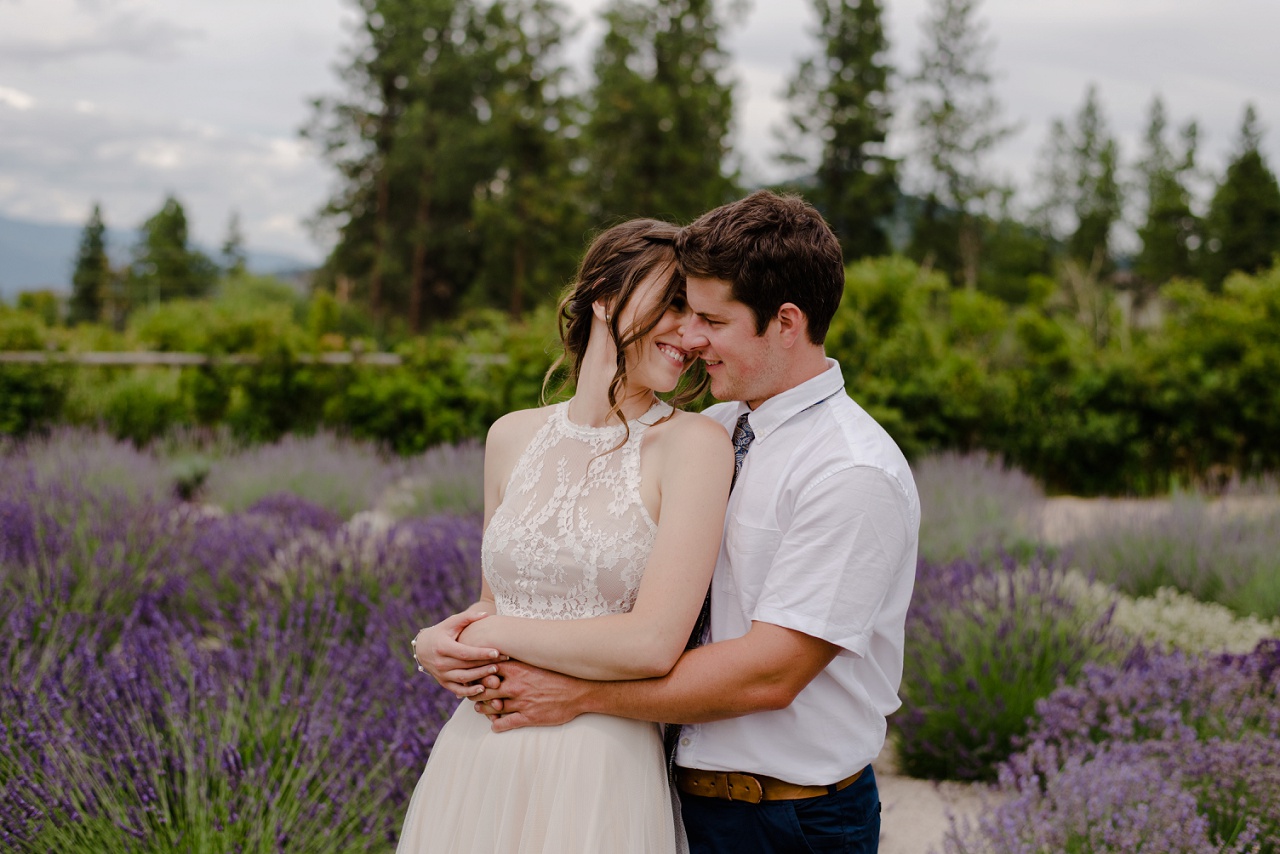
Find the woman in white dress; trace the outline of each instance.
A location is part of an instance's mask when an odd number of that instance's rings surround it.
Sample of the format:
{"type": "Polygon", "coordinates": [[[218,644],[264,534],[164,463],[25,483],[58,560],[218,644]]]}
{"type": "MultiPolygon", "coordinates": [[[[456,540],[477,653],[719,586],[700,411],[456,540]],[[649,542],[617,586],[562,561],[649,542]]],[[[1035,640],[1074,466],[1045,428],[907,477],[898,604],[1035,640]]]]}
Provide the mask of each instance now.
{"type": "MultiPolygon", "coordinates": [[[[673,249],[676,227],[648,219],[614,226],[594,240],[561,307],[561,335],[576,394],[566,403],[506,414],[488,432],[485,464],[485,526],[481,601],[414,638],[415,657],[430,674],[465,701],[441,731],[409,806],[398,849],[400,854],[514,852],[545,854],[663,853],[678,846],[658,724],[586,714],[563,726],[492,734],[488,719],[466,702],[499,655],[596,681],[665,675],[684,649],[706,593],[719,546],[734,461],[729,439],[720,424],[661,402],[655,393],[676,391],[693,359],[680,346],[686,309],[673,249]]],[[[672,399],[677,406],[701,392],[703,383],[689,384],[672,399]]]]}

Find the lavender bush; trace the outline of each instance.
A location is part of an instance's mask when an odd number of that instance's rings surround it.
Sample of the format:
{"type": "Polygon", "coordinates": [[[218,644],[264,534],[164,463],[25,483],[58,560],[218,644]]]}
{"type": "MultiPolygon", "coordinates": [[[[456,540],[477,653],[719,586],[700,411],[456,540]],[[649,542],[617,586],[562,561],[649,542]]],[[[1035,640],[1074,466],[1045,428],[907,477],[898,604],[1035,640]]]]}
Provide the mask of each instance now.
{"type": "Polygon", "coordinates": [[[330,433],[321,432],[311,436],[287,436],[274,444],[254,446],[214,461],[203,487],[203,499],[232,512],[244,510],[263,498],[281,492],[291,492],[325,508],[344,519],[374,506],[378,497],[401,473],[402,463],[387,457],[372,444],[344,440],[330,433]]]}
{"type": "Polygon", "coordinates": [[[1249,654],[1202,657],[1138,653],[1122,666],[1090,665],[1076,685],[1064,687],[1038,705],[1039,721],[1025,739],[1025,748],[1001,769],[999,789],[1005,797],[976,827],[954,827],[944,849],[951,854],[1057,851],[1117,852],[1218,851],[1276,854],[1280,846],[1280,641],[1270,640],[1249,654]]]}
{"type": "Polygon", "coordinates": [[[997,766],[1011,754],[1018,738],[1026,732],[1037,701],[1049,695],[1060,683],[1074,679],[1088,662],[1114,658],[1118,653],[1108,626],[1110,615],[1081,607],[1064,591],[1061,571],[1037,564],[1028,568],[963,561],[943,566],[922,563],[908,620],[903,679],[900,694],[904,707],[891,719],[897,734],[899,766],[915,777],[967,780],[994,780],[997,766]]]}
{"type": "Polygon", "coordinates": [[[1027,558],[1034,553],[1041,538],[1041,517],[1045,501],[1043,490],[1032,478],[1017,470],[1006,467],[998,458],[983,454],[962,454],[949,452],[923,457],[912,466],[922,506],[920,557],[932,563],[944,563],[969,557],[997,558],[1002,554],[1017,554],[1027,558]]]}
{"type": "Polygon", "coordinates": [[[406,642],[419,628],[473,601],[478,578],[479,520],[473,516],[405,520],[380,531],[344,524],[335,512],[290,493],[266,495],[236,514],[178,502],[165,490],[129,491],[98,479],[80,479],[73,464],[48,474],[24,454],[31,446],[9,446],[0,462],[0,712],[0,850],[73,852],[384,851],[395,839],[405,804],[443,718],[457,702],[413,670],[406,642]]]}
{"type": "Polygon", "coordinates": [[[1160,587],[1172,587],[1204,601],[1220,602],[1241,613],[1270,618],[1280,616],[1280,513],[1280,502],[1259,501],[1251,508],[1209,503],[1199,496],[1177,496],[1165,511],[1142,514],[1118,513],[1096,529],[1071,543],[1066,550],[1073,562],[1131,595],[1150,596],[1160,587]]]}
{"type": "Polygon", "coordinates": [[[483,512],[483,447],[479,442],[469,441],[457,445],[439,446],[406,461],[406,474],[389,487],[378,500],[376,509],[392,518],[423,517],[441,513],[466,514],[483,512]]]}

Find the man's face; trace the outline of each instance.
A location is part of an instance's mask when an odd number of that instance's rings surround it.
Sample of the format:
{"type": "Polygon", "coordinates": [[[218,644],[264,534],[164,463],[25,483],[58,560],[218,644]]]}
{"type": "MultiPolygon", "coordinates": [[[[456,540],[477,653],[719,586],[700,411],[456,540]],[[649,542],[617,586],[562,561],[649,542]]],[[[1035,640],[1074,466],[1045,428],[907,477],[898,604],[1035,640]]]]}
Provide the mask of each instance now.
{"type": "Polygon", "coordinates": [[[778,320],[772,319],[763,334],[757,335],[754,315],[748,306],[733,299],[731,283],[722,280],[687,277],[688,314],[682,329],[682,348],[702,359],[710,377],[712,394],[719,400],[744,400],[752,409],[778,392],[783,366],[777,347],[778,320]]]}

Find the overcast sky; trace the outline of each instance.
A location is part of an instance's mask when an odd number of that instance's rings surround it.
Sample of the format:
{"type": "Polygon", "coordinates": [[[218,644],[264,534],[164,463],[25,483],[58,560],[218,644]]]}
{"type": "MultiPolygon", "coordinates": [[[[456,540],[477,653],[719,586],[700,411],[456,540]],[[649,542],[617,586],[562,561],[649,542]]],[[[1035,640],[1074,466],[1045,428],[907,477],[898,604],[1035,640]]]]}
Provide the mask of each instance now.
{"type": "MultiPolygon", "coordinates": [[[[298,136],[313,96],[340,91],[333,69],[350,43],[353,14],[346,0],[0,0],[0,213],[30,220],[83,223],[94,200],[101,201],[109,226],[132,228],[158,209],[166,192],[173,191],[185,204],[197,238],[210,246],[221,242],[231,211],[239,211],[250,246],[318,260],[329,248],[314,238],[305,223],[332,190],[333,174],[298,136]]],[[[1163,94],[1175,125],[1194,117],[1202,125],[1202,163],[1217,172],[1235,144],[1245,102],[1255,103],[1267,132],[1263,142],[1273,169],[1280,163],[1280,3],[1275,0],[987,0],[981,10],[996,44],[992,64],[1006,116],[1022,127],[996,157],[996,165],[1015,181],[1027,182],[1051,118],[1071,116],[1080,106],[1088,83],[1096,83],[1127,162],[1137,154],[1149,103],[1156,92],[1163,94]]],[[[781,92],[799,57],[813,49],[808,0],[754,0],[744,18],[726,33],[739,91],[736,145],[747,180],[777,177],[771,128],[784,113],[781,92]]],[[[927,0],[886,0],[887,24],[896,66],[905,72],[915,65],[927,0]]],[[[603,0],[568,0],[585,24],[570,51],[574,66],[584,67],[601,30],[594,18],[603,0]]],[[[908,135],[900,130],[893,140],[900,152],[908,147],[908,135]]],[[[901,119],[910,111],[902,92],[896,99],[901,119]]]]}

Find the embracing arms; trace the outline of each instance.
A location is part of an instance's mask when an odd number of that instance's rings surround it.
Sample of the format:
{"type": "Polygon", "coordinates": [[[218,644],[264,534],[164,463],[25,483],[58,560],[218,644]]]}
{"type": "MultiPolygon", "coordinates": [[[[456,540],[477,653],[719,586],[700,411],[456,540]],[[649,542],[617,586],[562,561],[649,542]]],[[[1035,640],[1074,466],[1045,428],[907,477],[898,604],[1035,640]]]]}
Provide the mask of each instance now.
{"type": "MultiPolygon", "coordinates": [[[[656,537],[632,611],[581,620],[552,621],[477,615],[494,613],[492,594],[485,584],[480,603],[422,632],[417,639],[418,659],[430,675],[460,698],[478,695],[482,687],[471,683],[492,671],[493,662],[509,657],[585,678],[608,680],[643,678],[667,673],[682,652],[706,592],[720,546],[724,512],[733,466],[732,450],[723,427],[709,419],[688,414],[645,436],[656,443],[645,452],[652,455],[660,500],[656,537]]],[[[502,490],[520,452],[530,439],[516,412],[494,424],[486,444],[485,483],[486,525],[502,498],[502,490]]]]}
{"type": "Polygon", "coordinates": [[[493,716],[493,729],[499,732],[526,726],[558,725],[585,713],[601,713],[642,720],[657,720],[672,723],[700,723],[784,708],[840,652],[837,646],[802,633],[763,622],[753,622],[750,632],[739,638],[715,643],[686,652],[668,674],[659,678],[620,682],[593,682],[544,671],[513,661],[495,665],[502,683],[493,678],[484,680],[490,687],[475,696],[477,710],[493,716]]]}
{"type": "Polygon", "coordinates": [[[653,447],[645,450],[656,455],[660,508],[656,535],[632,611],[578,620],[547,620],[492,616],[469,625],[459,639],[467,645],[499,649],[505,655],[544,668],[588,679],[613,680],[653,677],[668,672],[683,651],[709,585],[720,545],[724,513],[733,463],[731,447],[723,428],[707,418],[683,415],[664,429],[653,447]]]}

